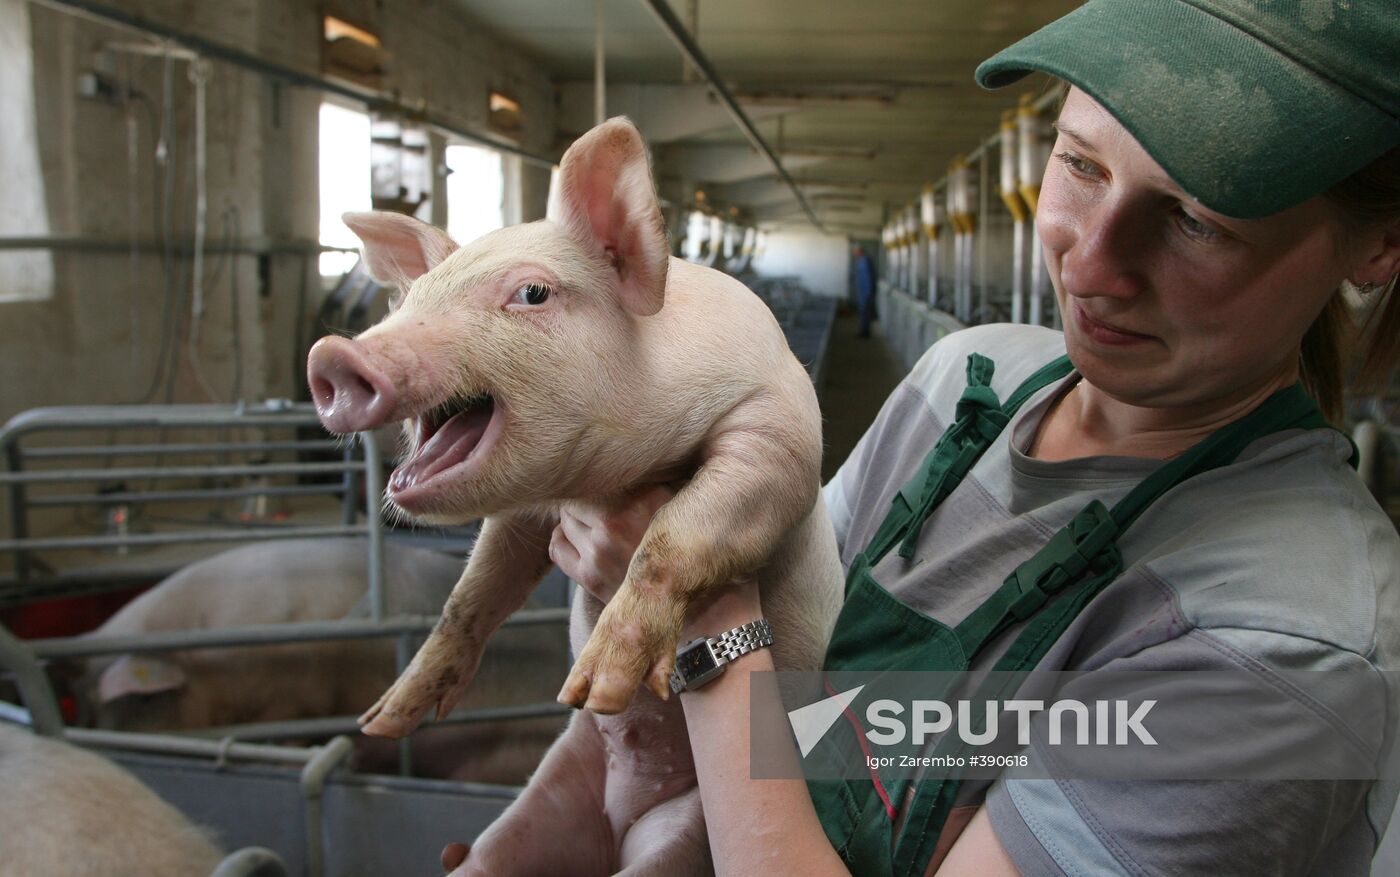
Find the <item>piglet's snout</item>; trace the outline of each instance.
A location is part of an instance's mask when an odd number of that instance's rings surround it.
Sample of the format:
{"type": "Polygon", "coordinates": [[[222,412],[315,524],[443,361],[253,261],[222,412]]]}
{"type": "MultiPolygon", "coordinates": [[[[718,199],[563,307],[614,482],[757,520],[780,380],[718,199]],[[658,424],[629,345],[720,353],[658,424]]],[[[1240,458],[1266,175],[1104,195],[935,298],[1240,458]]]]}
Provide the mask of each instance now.
{"type": "Polygon", "coordinates": [[[398,405],[398,395],[393,382],[352,340],[336,336],[321,338],[311,349],[308,360],[308,380],[313,400],[322,423],[330,432],[343,434],[368,430],[382,426],[392,418],[398,405]]]}

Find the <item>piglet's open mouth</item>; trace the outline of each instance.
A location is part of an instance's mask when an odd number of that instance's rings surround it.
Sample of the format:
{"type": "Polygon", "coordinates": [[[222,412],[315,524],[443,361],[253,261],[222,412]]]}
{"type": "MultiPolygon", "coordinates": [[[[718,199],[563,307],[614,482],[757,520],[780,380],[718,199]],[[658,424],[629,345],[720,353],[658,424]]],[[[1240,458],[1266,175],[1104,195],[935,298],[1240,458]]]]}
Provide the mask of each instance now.
{"type": "Polygon", "coordinates": [[[467,397],[459,397],[421,414],[416,420],[417,433],[414,453],[395,470],[389,482],[390,492],[399,503],[409,500],[437,476],[480,455],[499,432],[500,413],[494,397],[485,393],[467,397]]]}

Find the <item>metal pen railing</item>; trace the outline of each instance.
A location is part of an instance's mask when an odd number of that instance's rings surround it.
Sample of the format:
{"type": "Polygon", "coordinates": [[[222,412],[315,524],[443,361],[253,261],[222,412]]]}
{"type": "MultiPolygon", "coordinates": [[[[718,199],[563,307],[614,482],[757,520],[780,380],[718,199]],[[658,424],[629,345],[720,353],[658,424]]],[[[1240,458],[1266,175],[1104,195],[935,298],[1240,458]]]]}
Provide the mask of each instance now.
{"type": "MultiPolygon", "coordinates": [[[[16,416],[0,430],[0,453],[7,463],[0,480],[9,497],[10,538],[0,541],[0,550],[14,557],[15,577],[0,584],[0,603],[29,602],[71,592],[65,585],[82,576],[44,573],[38,552],[96,548],[121,549],[201,543],[213,544],[295,538],[365,537],[368,551],[368,618],[183,631],[165,631],[129,636],[85,636],[19,641],[0,625],[0,668],[14,676],[36,732],[63,733],[58,703],[40,663],[47,660],[193,649],[394,637],[398,672],[410,661],[414,642],[429,632],[437,618],[426,616],[387,616],[383,531],[378,500],[384,481],[381,452],[370,432],[351,442],[327,440],[311,405],[271,401],[260,405],[97,406],[37,409],[16,416]],[[29,517],[34,509],[90,504],[104,506],[181,501],[223,502],[231,498],[320,495],[339,497],[341,523],[211,528],[175,533],[122,533],[93,536],[33,536],[29,517]],[[195,432],[212,440],[149,441],[62,444],[75,433],[136,431],[195,432]],[[106,492],[40,493],[47,488],[120,481],[123,488],[106,492]],[[135,490],[129,482],[193,481],[170,489],[135,490]],[[132,457],[156,459],[156,464],[102,467],[101,461],[132,457]],[[225,458],[269,454],[296,455],[292,459],[253,463],[225,458]],[[336,463],[298,458],[330,451],[342,455],[336,463]],[[274,479],[336,478],[313,484],[277,484],[274,479]],[[229,433],[252,430],[246,441],[233,441],[229,433]],[[176,467],[158,465],[167,456],[183,458],[176,467]],[[28,468],[33,465],[82,464],[77,468],[28,468]],[[215,461],[200,465],[187,461],[202,454],[215,461]],[[59,444],[37,445],[37,439],[58,437],[59,444]],[[292,431],[290,438],[270,437],[276,431],[292,431]],[[315,431],[316,438],[302,438],[300,431],[315,431]]],[[[216,729],[228,739],[275,739],[354,732],[355,717],[338,716],[216,729]]],[[[564,708],[551,702],[459,711],[447,719],[453,723],[563,715],[564,708]]],[[[538,609],[518,612],[505,622],[510,625],[567,625],[568,609],[538,609]]],[[[118,578],[119,566],[99,565],[83,572],[90,579],[118,578]]],[[[400,745],[401,773],[409,773],[408,740],[400,745]]]]}

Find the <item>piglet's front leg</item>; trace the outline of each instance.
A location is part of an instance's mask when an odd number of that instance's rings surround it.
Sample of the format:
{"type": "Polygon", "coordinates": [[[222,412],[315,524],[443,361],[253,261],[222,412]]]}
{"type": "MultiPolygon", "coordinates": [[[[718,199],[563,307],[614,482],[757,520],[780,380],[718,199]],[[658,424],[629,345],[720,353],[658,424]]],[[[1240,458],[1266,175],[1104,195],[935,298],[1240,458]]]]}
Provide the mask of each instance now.
{"type": "Polygon", "coordinates": [[[820,451],[793,444],[791,436],[732,427],[707,442],[703,463],[691,481],[656,513],[631,562],[624,582],[604,611],[559,694],[559,702],[609,715],[624,711],[642,683],[663,700],[670,696],[669,682],[683,623],[691,606],[708,592],[758,568],[774,549],[781,537],[807,513],[816,499],[820,451]]]}
{"type": "Polygon", "coordinates": [[[395,738],[405,737],[415,729],[429,709],[435,708],[439,720],[451,711],[476,673],[487,639],[507,617],[521,607],[551,565],[547,544],[555,522],[536,518],[499,516],[486,519],[464,572],[450,594],[437,625],[398,680],[359,720],[365,734],[395,738]]]}

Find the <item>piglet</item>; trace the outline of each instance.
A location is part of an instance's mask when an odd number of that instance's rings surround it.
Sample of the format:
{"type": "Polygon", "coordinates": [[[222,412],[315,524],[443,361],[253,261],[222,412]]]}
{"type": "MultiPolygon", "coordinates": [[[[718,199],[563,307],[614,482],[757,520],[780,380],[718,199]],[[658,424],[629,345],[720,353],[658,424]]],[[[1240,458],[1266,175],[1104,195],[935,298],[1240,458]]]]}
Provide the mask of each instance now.
{"type": "Polygon", "coordinates": [[[397,682],[363,717],[364,732],[397,737],[409,733],[430,709],[445,715],[474,676],[484,641],[521,603],[551,565],[547,548],[561,508],[571,504],[613,507],[651,483],[682,485],[655,515],[614,598],[605,606],[581,591],[570,624],[576,659],[558,699],[590,711],[576,714],[522,795],[475,844],[467,867],[484,874],[697,873],[706,869],[707,845],[683,716],[667,685],[683,621],[691,604],[740,576],[756,576],[775,635],[774,660],[781,669],[816,669],[840,603],[840,569],[833,532],[818,493],[822,425],[814,389],[767,306],[732,277],[670,257],[644,145],[634,126],[619,117],[575,141],[563,157],[548,220],[495,231],[461,248],[437,229],[393,213],[348,214],[372,274],[402,291],[390,316],[355,339],[324,338],[311,351],[307,376],[322,421],[332,433],[351,433],[406,420],[411,450],[389,480],[386,499],[399,514],[443,525],[485,516],[481,536],[434,632],[397,682]]]}
{"type": "Polygon", "coordinates": [[[69,877],[104,877],[141,874],[150,877],[194,877],[213,873],[223,859],[209,832],[197,827],[127,771],[99,755],[0,721],[0,877],[33,877],[37,875],[65,875],[69,877]]]}
{"type": "MultiPolygon", "coordinates": [[[[394,680],[394,642],[384,638],[135,654],[88,659],[77,689],[79,705],[100,727],[132,731],[167,731],[341,715],[362,708],[394,680]]],[[[368,547],[365,538],[272,540],[232,548],[185,566],[122,608],[93,634],[97,637],[368,617],[368,547]]],[[[514,784],[524,782],[561,726],[555,718],[443,725],[413,736],[413,767],[419,776],[514,784]]],[[[470,708],[536,703],[552,695],[566,658],[562,632],[521,627],[502,631],[485,655],[478,678],[462,705],[470,708]]],[[[389,615],[437,614],[462,571],[460,558],[391,541],[383,546],[386,572],[394,586],[385,597],[389,615]]],[[[356,749],[356,769],[368,772],[397,771],[397,746],[381,739],[359,738],[356,749]]]]}

